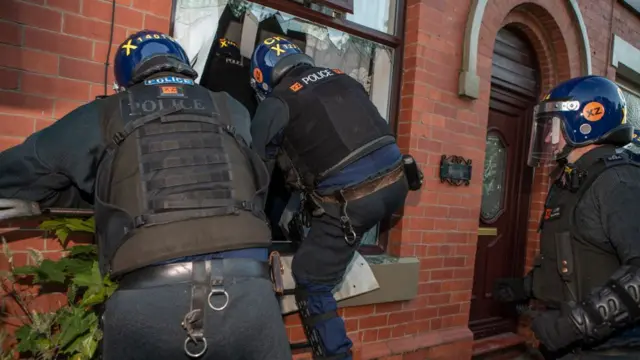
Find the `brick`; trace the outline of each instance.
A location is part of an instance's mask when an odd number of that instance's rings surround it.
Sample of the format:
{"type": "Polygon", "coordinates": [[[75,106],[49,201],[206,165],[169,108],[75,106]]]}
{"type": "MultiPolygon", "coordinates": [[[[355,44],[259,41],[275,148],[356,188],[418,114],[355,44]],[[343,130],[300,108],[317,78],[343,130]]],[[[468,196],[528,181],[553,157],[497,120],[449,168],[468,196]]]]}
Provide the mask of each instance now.
{"type": "MultiPolygon", "coordinates": [[[[92,60],[103,63],[105,62],[109,48],[108,42],[101,42],[95,41],[94,44],[93,55],[92,60]]],[[[118,44],[111,44],[111,51],[109,61],[110,64],[113,65],[116,53],[119,46],[118,44]]]]}
{"type": "MultiPolygon", "coordinates": [[[[112,1],[106,2],[99,0],[83,0],[82,15],[107,22],[111,23],[112,13],[112,1]]],[[[123,6],[116,5],[115,14],[115,23],[128,28],[141,29],[143,26],[143,22],[144,14],[136,9],[123,6]]]]}
{"type": "Polygon", "coordinates": [[[60,58],[59,75],[62,77],[98,83],[104,82],[104,76],[105,68],[104,64],[99,64],[99,63],[62,57],[60,58]]]}
{"type": "Polygon", "coordinates": [[[49,126],[55,122],[55,120],[49,119],[35,119],[35,130],[33,131],[39,131],[49,126]]]}
{"type": "Polygon", "coordinates": [[[2,9],[2,18],[6,20],[14,21],[18,23],[55,31],[60,31],[62,24],[62,15],[59,11],[40,6],[30,4],[15,0],[3,0],[2,9]]]}
{"type": "Polygon", "coordinates": [[[362,329],[368,329],[380,327],[385,326],[388,324],[388,315],[374,315],[370,316],[359,319],[359,328],[362,329]]]}
{"type": "Polygon", "coordinates": [[[369,305],[364,305],[366,306],[349,307],[345,309],[345,317],[360,317],[369,315],[373,314],[375,309],[373,306],[369,305]]]}
{"type": "Polygon", "coordinates": [[[73,80],[36,75],[27,73],[23,75],[22,82],[22,89],[25,93],[52,96],[58,98],[74,100],[89,100],[90,84],[86,82],[77,81],[73,80]]]}
{"type": "Polygon", "coordinates": [[[10,136],[25,137],[30,135],[34,130],[34,119],[32,118],[12,115],[4,115],[0,114],[0,133],[4,136],[10,136]]]}
{"type": "Polygon", "coordinates": [[[22,25],[14,23],[0,20],[0,43],[15,45],[20,45],[22,42],[22,25]]]}
{"type": "Polygon", "coordinates": [[[168,34],[170,25],[170,20],[167,18],[155,16],[148,13],[144,15],[144,24],[143,29],[152,29],[163,32],[168,34]]]}
{"type": "Polygon", "coordinates": [[[3,66],[11,68],[31,71],[44,74],[56,74],[58,69],[58,58],[54,55],[20,48],[15,46],[5,45],[0,44],[0,52],[3,56],[0,56],[0,66],[3,66]]]}
{"type": "Polygon", "coordinates": [[[59,9],[68,12],[79,13],[81,8],[81,0],[47,0],[47,6],[55,9],[59,9]]]}
{"type": "Polygon", "coordinates": [[[12,114],[32,117],[36,118],[51,117],[53,110],[53,100],[44,97],[5,91],[0,91],[0,113],[7,114],[12,114]]]}
{"type": "MultiPolygon", "coordinates": [[[[103,96],[104,94],[104,84],[91,84],[90,95],[90,100],[92,100],[96,98],[96,96],[103,96]]],[[[107,88],[107,95],[112,95],[116,92],[112,89],[112,83],[108,83],[107,88]]]]}
{"type": "MultiPolygon", "coordinates": [[[[68,13],[64,15],[64,21],[63,32],[67,34],[91,39],[95,40],[106,41],[110,38],[111,30],[110,23],[74,15],[68,13]]],[[[126,30],[119,26],[115,26],[113,37],[114,41],[118,41],[118,39],[124,39],[126,36],[126,30]]]]}
{"type": "Polygon", "coordinates": [[[87,102],[79,101],[73,101],[57,99],[54,105],[54,118],[58,120],[70,112],[83,105],[87,102]]]}
{"type": "Polygon", "coordinates": [[[8,69],[0,68],[0,89],[7,90],[17,90],[19,86],[20,75],[18,71],[8,69]]]}
{"type": "Polygon", "coordinates": [[[167,18],[171,16],[172,6],[172,0],[133,0],[133,7],[137,9],[167,18]]]}
{"type": "Polygon", "coordinates": [[[62,55],[79,58],[88,59],[92,59],[93,46],[92,41],[62,34],[61,33],[45,31],[28,27],[25,30],[25,47],[36,49],[62,55]]]}

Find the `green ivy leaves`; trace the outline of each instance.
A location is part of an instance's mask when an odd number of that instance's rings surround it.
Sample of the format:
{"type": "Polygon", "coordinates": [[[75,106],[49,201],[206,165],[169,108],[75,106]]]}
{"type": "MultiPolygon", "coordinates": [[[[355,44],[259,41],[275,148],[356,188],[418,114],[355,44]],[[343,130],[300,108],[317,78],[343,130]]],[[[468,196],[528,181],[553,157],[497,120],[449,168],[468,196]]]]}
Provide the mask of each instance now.
{"type": "Polygon", "coordinates": [[[68,236],[73,232],[85,232],[94,233],[95,225],[94,217],[93,217],[86,220],[73,218],[59,218],[59,219],[43,221],[40,226],[41,229],[55,232],[56,237],[58,238],[64,247],[66,247],[68,236]]]}
{"type": "MultiPolygon", "coordinates": [[[[95,356],[102,333],[99,328],[99,317],[97,308],[111,296],[118,286],[107,277],[103,277],[100,272],[97,260],[97,249],[95,245],[77,245],[70,248],[68,256],[56,261],[48,259],[40,260],[39,264],[13,268],[12,275],[17,280],[28,280],[33,285],[49,285],[53,284],[65,286],[68,304],[50,314],[40,314],[33,312],[29,315],[31,321],[17,330],[16,335],[18,342],[17,351],[22,354],[27,354],[43,360],[63,359],[80,360],[89,360],[95,356]]],[[[68,236],[73,232],[94,232],[94,222],[92,218],[88,220],[74,219],[56,219],[43,222],[41,228],[55,233],[64,246],[67,242],[68,236]]]]}

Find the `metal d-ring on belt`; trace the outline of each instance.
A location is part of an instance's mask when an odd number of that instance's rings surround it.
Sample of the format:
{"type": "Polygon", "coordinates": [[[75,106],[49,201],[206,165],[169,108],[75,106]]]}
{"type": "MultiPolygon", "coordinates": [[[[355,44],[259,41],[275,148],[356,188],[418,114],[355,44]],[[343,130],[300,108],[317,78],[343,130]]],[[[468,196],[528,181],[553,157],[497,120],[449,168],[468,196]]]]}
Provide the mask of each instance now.
{"type": "Polygon", "coordinates": [[[245,259],[217,259],[197,262],[192,262],[192,286],[191,309],[185,316],[181,326],[188,332],[184,344],[184,351],[190,358],[198,358],[205,354],[208,349],[208,345],[204,335],[205,303],[214,311],[223,311],[229,305],[230,297],[224,286],[225,263],[228,270],[236,268],[230,271],[230,276],[241,276],[270,278],[268,263],[245,259]],[[222,305],[216,306],[213,302],[214,296],[224,296],[224,301],[222,305]],[[202,349],[198,351],[189,351],[189,342],[197,346],[201,343],[202,349]],[[236,260],[242,260],[241,264],[236,260]]]}
{"type": "Polygon", "coordinates": [[[185,315],[182,325],[188,333],[184,343],[184,351],[189,357],[198,358],[205,354],[208,349],[208,345],[204,333],[205,306],[204,299],[210,308],[215,311],[222,311],[228,306],[230,298],[224,287],[224,259],[216,260],[194,262],[192,270],[192,291],[191,308],[190,312],[185,315]],[[213,297],[219,295],[224,296],[224,303],[220,306],[214,305],[212,301],[213,297]],[[189,350],[189,342],[197,346],[199,342],[202,342],[202,349],[196,352],[189,350]]]}
{"type": "Polygon", "coordinates": [[[191,283],[191,300],[190,311],[185,315],[182,324],[188,335],[184,343],[184,351],[190,358],[199,358],[207,352],[208,345],[204,335],[204,325],[205,313],[207,305],[214,311],[223,311],[229,306],[230,297],[224,286],[225,275],[228,282],[230,278],[258,278],[271,279],[269,262],[246,258],[213,258],[215,259],[193,262],[183,262],[151,266],[136,270],[124,276],[118,280],[118,290],[125,290],[141,289],[176,284],[191,283]],[[220,305],[213,304],[216,296],[224,297],[224,303],[220,305]],[[190,343],[196,346],[202,346],[201,350],[193,351],[188,348],[190,343]]]}

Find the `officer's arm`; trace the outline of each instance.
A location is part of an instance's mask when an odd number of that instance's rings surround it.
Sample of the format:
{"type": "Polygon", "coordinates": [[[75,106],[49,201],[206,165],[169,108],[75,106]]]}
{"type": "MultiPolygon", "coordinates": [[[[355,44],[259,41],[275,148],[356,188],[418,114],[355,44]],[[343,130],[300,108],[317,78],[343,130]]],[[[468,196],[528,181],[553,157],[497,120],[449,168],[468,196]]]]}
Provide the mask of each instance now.
{"type": "Polygon", "coordinates": [[[95,101],[73,111],[48,127],[31,135],[21,144],[0,153],[0,198],[11,198],[38,202],[42,207],[89,207],[92,200],[95,172],[102,149],[99,124],[100,118],[99,106],[95,101]]]}
{"type": "Polygon", "coordinates": [[[599,341],[608,337],[617,329],[622,328],[640,321],[640,225],[637,208],[640,203],[640,178],[633,179],[633,175],[640,176],[640,171],[631,172],[627,169],[616,168],[605,172],[600,177],[592,186],[596,207],[595,211],[599,210],[601,222],[609,241],[616,251],[622,265],[601,288],[597,289],[584,301],[572,307],[570,317],[585,340],[599,341]]]}
{"type": "Polygon", "coordinates": [[[238,135],[243,138],[248,146],[252,146],[251,122],[251,118],[247,109],[238,101],[226,92],[222,92],[219,94],[223,94],[224,98],[227,103],[231,116],[231,123],[235,128],[238,135]]]}
{"type": "Polygon", "coordinates": [[[253,148],[269,166],[271,171],[278,149],[280,145],[279,141],[282,131],[288,123],[289,119],[289,110],[287,105],[281,100],[277,98],[268,98],[261,102],[257,109],[251,124],[251,132],[253,140],[253,148]]]}

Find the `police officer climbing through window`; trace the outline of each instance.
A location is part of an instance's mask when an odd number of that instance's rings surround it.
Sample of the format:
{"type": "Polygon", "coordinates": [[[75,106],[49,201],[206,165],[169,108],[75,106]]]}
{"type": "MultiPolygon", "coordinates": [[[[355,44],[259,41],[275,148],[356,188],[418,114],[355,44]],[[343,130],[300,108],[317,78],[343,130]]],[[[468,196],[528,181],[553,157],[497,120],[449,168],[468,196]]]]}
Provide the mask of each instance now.
{"type": "Polygon", "coordinates": [[[294,44],[280,37],[272,37],[265,40],[256,47],[252,59],[252,83],[261,102],[252,123],[253,148],[266,160],[270,167],[277,163],[287,178],[287,183],[292,189],[304,192],[305,221],[311,229],[293,257],[292,270],[296,283],[295,296],[305,331],[316,359],[351,359],[352,343],[347,336],[343,320],[336,314],[337,305],[331,291],[342,279],[364,233],[403,206],[409,188],[418,189],[421,185],[421,174],[410,156],[403,157],[387,124],[370,100],[368,94],[357,81],[337,70],[315,66],[313,59],[305,54],[294,44]],[[411,174],[405,175],[405,161],[411,174]]]}
{"type": "Polygon", "coordinates": [[[103,359],[244,359],[289,360],[291,355],[278,301],[274,292],[268,260],[270,231],[262,211],[264,192],[268,183],[267,169],[259,156],[250,150],[250,118],[246,109],[228,94],[211,92],[193,82],[197,76],[181,46],[163,33],[145,30],[132,35],[118,48],[115,60],[115,77],[121,90],[118,94],[81,106],[50,126],[28,137],[25,142],[0,154],[0,196],[39,202],[40,206],[77,207],[93,203],[101,271],[118,281],[120,287],[107,302],[103,318],[103,359]]]}
{"type": "Polygon", "coordinates": [[[225,38],[221,38],[214,41],[211,52],[212,54],[207,64],[205,73],[200,80],[200,84],[210,90],[216,92],[225,91],[249,110],[250,117],[254,115],[257,105],[254,93],[249,83],[250,79],[249,60],[244,58],[241,54],[238,45],[234,42],[225,38]]]}
{"type": "Polygon", "coordinates": [[[498,300],[524,303],[531,299],[537,299],[542,303],[544,311],[533,313],[532,330],[541,343],[541,349],[547,359],[640,359],[640,250],[640,223],[636,209],[640,201],[640,166],[624,146],[632,142],[633,128],[626,121],[627,108],[624,96],[615,83],[603,77],[587,76],[566,81],[553,89],[535,109],[534,123],[530,146],[529,165],[556,164],[540,225],[540,253],[533,268],[524,279],[501,279],[496,282],[494,297],[498,300]]]}

